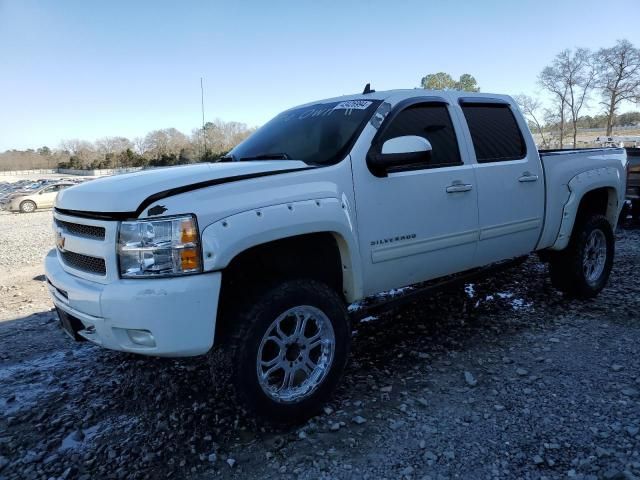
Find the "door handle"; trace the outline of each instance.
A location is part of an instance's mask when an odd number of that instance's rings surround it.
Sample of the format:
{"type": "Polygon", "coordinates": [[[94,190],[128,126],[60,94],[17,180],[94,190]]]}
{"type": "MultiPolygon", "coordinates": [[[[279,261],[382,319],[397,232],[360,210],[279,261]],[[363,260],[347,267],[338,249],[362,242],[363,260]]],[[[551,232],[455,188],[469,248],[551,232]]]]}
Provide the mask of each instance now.
{"type": "Polygon", "coordinates": [[[472,190],[472,185],[470,184],[464,184],[461,182],[453,182],[450,186],[446,187],[446,192],[449,193],[466,192],[472,190]]]}
{"type": "Polygon", "coordinates": [[[538,180],[539,176],[535,174],[531,174],[530,172],[524,172],[522,176],[518,178],[518,181],[522,183],[529,182],[534,182],[538,180]]]}

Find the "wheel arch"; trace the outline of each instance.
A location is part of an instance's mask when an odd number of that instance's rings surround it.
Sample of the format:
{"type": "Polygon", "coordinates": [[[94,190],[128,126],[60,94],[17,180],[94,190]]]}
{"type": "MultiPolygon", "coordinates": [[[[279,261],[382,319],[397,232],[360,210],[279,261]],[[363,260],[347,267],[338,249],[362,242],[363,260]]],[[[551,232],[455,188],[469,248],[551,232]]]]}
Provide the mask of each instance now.
{"type": "Polygon", "coordinates": [[[362,297],[362,282],[358,249],[352,219],[345,201],[331,198],[314,200],[271,206],[240,213],[216,222],[203,230],[202,239],[205,271],[222,270],[224,279],[235,276],[239,270],[252,268],[256,266],[282,274],[288,273],[299,276],[306,276],[328,282],[340,293],[348,304],[362,297]]]}
{"type": "Polygon", "coordinates": [[[579,220],[593,214],[601,214],[605,217],[613,229],[615,229],[622,204],[618,181],[605,174],[594,179],[592,172],[586,172],[573,178],[569,183],[570,197],[563,209],[562,220],[559,232],[555,242],[552,246],[551,250],[562,250],[566,248],[570,240],[574,227],[579,220]]]}

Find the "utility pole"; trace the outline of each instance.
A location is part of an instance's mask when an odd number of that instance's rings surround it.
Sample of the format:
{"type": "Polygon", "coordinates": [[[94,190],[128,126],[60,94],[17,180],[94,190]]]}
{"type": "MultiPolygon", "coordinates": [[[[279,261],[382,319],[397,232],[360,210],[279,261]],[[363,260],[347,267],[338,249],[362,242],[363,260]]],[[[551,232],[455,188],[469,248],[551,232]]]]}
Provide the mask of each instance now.
{"type": "Polygon", "coordinates": [[[203,153],[202,157],[204,157],[207,153],[206,134],[205,125],[204,102],[203,77],[200,78],[201,88],[201,103],[202,119],[202,123],[203,145],[203,153]]]}

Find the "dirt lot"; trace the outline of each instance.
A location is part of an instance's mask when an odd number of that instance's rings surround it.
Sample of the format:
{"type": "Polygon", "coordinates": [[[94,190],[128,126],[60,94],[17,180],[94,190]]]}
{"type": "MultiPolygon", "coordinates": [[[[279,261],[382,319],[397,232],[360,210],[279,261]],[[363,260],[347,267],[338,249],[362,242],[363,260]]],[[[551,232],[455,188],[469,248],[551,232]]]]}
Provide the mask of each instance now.
{"type": "Polygon", "coordinates": [[[203,359],[175,360],[142,358],[106,351],[86,343],[74,344],[59,330],[43,285],[41,262],[51,242],[50,211],[27,215],[0,215],[0,479],[94,478],[302,478],[422,479],[457,478],[635,478],[640,475],[640,320],[640,229],[631,227],[617,231],[617,256],[610,286],[595,300],[584,302],[565,299],[549,286],[546,269],[532,257],[524,266],[456,292],[426,299],[403,309],[355,326],[352,359],[342,386],[325,413],[300,426],[280,430],[254,423],[237,409],[226,391],[212,384],[203,359]]]}

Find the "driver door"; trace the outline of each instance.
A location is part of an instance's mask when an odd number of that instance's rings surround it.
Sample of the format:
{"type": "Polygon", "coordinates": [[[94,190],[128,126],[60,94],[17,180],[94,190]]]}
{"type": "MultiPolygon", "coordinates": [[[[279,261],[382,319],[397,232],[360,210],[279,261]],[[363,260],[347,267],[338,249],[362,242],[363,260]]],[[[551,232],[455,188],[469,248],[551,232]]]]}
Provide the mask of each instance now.
{"type": "Polygon", "coordinates": [[[478,241],[478,217],[476,179],[473,165],[464,163],[461,156],[462,145],[458,142],[459,134],[453,124],[449,106],[445,100],[426,101],[415,98],[401,103],[391,111],[374,137],[369,155],[384,153],[383,146],[386,141],[403,136],[418,136],[428,140],[432,149],[430,156],[421,164],[395,165],[383,175],[368,168],[366,158],[352,158],[360,248],[362,252],[365,296],[371,294],[427,280],[472,268],[478,241]]]}

